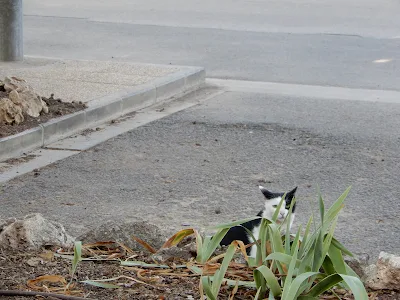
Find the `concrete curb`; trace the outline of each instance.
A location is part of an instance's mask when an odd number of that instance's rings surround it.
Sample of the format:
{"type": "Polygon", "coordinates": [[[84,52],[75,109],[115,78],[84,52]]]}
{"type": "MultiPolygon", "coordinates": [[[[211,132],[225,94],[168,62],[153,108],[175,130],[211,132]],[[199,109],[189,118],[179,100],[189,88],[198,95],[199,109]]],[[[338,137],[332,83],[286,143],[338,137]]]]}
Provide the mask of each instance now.
{"type": "Polygon", "coordinates": [[[88,103],[88,108],[84,110],[68,115],[53,119],[36,127],[25,131],[18,134],[0,139],[0,162],[8,159],[47,145],[61,139],[83,130],[105,122],[151,105],[165,101],[172,98],[177,98],[198,88],[205,82],[205,69],[200,67],[184,67],[184,69],[166,76],[156,79],[152,82],[140,85],[130,91],[126,91],[91,100],[88,103]]]}

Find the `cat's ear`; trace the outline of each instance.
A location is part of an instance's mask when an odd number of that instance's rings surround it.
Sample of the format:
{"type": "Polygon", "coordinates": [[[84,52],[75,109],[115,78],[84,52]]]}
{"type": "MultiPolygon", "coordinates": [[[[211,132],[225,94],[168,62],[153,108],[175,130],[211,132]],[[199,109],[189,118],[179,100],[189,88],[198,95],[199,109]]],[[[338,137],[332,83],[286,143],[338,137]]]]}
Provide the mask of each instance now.
{"type": "Polygon", "coordinates": [[[277,196],[273,193],[269,191],[265,188],[263,186],[259,186],[259,188],[260,190],[267,199],[272,199],[276,197],[277,196]]]}
{"type": "Polygon", "coordinates": [[[292,199],[294,196],[297,189],[297,187],[294,188],[294,189],[289,192],[288,192],[286,196],[288,197],[286,198],[292,199]]]}

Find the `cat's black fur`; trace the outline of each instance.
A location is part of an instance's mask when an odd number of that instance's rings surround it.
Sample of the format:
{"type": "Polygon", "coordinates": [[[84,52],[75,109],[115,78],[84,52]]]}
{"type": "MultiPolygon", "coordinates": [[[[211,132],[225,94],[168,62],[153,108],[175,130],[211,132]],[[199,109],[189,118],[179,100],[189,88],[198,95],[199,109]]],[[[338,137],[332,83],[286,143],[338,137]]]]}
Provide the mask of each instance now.
{"type": "MultiPolygon", "coordinates": [[[[254,241],[249,239],[248,232],[244,229],[246,228],[251,231],[256,227],[260,225],[262,219],[260,218],[241,224],[243,226],[235,226],[230,229],[220,243],[222,246],[226,245],[230,245],[234,240],[238,240],[242,241],[246,245],[254,241]]],[[[284,193],[274,193],[264,189],[261,190],[267,200],[272,199],[279,197],[283,197],[284,193]]],[[[297,187],[285,195],[285,204],[286,208],[289,208],[294,197],[297,187]]],[[[262,209],[256,216],[262,217],[263,211],[262,209]]],[[[295,213],[296,203],[293,204],[292,212],[295,213]]],[[[251,247],[247,248],[247,253],[249,254],[251,247]]]]}

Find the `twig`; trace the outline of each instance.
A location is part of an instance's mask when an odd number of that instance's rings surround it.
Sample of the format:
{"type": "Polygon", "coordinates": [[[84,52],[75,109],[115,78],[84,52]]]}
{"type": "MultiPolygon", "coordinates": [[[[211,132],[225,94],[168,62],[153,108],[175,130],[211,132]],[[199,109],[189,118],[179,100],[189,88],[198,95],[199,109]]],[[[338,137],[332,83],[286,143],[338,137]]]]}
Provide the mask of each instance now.
{"type": "Polygon", "coordinates": [[[0,296],[43,296],[52,297],[57,299],[68,300],[94,300],[96,299],[92,299],[72,296],[59,294],[53,293],[42,292],[28,291],[7,290],[0,290],[0,296]]]}

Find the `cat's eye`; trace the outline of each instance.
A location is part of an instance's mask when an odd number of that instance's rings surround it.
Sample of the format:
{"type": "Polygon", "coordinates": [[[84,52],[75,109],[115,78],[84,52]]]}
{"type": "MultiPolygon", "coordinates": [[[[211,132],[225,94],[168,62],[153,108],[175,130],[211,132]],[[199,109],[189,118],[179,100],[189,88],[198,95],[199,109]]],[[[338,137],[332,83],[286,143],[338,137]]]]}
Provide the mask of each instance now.
{"type": "Polygon", "coordinates": [[[277,205],[273,205],[273,208],[277,208],[277,205]]]}

